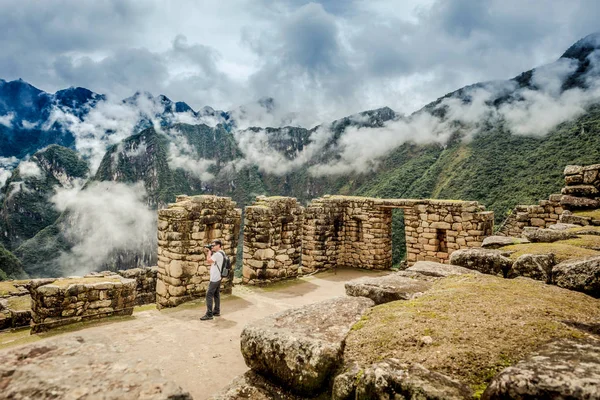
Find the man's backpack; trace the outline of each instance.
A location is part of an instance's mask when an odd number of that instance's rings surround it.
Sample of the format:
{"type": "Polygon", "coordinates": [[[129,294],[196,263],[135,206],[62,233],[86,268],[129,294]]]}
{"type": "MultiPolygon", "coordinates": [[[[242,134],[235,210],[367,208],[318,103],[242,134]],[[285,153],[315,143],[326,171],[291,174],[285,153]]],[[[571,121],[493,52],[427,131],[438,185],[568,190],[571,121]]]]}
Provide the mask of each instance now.
{"type": "Polygon", "coordinates": [[[223,256],[223,261],[222,266],[220,271],[221,275],[222,278],[226,278],[229,276],[231,268],[231,263],[229,258],[225,253],[225,252],[221,250],[219,251],[223,256]]]}

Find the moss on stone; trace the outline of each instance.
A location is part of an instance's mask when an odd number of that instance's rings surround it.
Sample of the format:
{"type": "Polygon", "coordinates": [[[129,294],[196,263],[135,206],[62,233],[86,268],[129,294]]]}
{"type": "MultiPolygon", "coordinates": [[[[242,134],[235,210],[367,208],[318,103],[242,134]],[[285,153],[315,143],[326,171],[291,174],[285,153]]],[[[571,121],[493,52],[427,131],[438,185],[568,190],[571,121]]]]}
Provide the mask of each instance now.
{"type": "Polygon", "coordinates": [[[600,209],[595,209],[597,210],[579,211],[575,211],[573,214],[577,216],[584,217],[589,217],[593,219],[600,219],[600,209]]]}
{"type": "Polygon", "coordinates": [[[359,321],[360,326],[351,331],[346,341],[345,361],[356,361],[364,365],[392,357],[408,363],[420,363],[429,369],[443,373],[470,385],[476,391],[480,391],[494,375],[509,365],[513,364],[547,341],[560,338],[583,337],[584,333],[570,326],[569,322],[592,323],[600,318],[600,300],[585,295],[535,281],[523,279],[509,280],[487,275],[466,275],[446,278],[435,283],[432,289],[419,298],[408,301],[397,301],[374,307],[368,315],[368,319],[359,321]],[[433,343],[428,345],[421,340],[423,336],[433,337],[433,343]]]}
{"type": "Polygon", "coordinates": [[[0,296],[3,296],[8,295],[14,293],[19,293],[19,290],[14,286],[12,282],[8,281],[0,281],[0,296]]]}
{"type": "Polygon", "coordinates": [[[9,309],[20,311],[25,310],[31,310],[31,298],[28,294],[23,296],[14,296],[9,298],[8,301],[8,305],[9,309]]]}
{"type": "Polygon", "coordinates": [[[91,277],[87,278],[58,279],[50,284],[57,286],[61,288],[66,288],[70,285],[75,284],[94,284],[106,282],[111,283],[118,283],[122,281],[118,278],[106,277],[91,277]]]}
{"type": "Polygon", "coordinates": [[[600,250],[600,236],[596,235],[581,235],[580,237],[572,239],[562,241],[559,243],[564,244],[571,245],[587,249],[600,250]]]}
{"type": "Polygon", "coordinates": [[[531,243],[512,245],[502,247],[501,250],[512,251],[514,252],[509,257],[514,260],[524,254],[543,254],[554,253],[557,260],[559,262],[572,259],[576,259],[585,257],[600,256],[600,251],[593,250],[584,248],[577,245],[566,243],[568,241],[560,241],[552,243],[531,243]]]}

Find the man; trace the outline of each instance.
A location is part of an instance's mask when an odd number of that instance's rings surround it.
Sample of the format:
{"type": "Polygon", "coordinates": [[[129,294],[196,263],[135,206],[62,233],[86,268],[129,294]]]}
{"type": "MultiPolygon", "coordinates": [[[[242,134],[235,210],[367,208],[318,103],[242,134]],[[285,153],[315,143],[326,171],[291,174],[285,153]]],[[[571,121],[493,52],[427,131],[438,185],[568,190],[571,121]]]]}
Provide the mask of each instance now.
{"type": "Polygon", "coordinates": [[[210,249],[206,249],[207,253],[206,263],[211,265],[210,270],[210,279],[209,286],[206,293],[206,297],[207,313],[199,319],[203,321],[213,319],[213,316],[220,316],[220,293],[219,293],[221,281],[221,270],[223,266],[224,258],[221,248],[222,244],[220,240],[213,240],[210,245],[210,249]],[[213,307],[213,298],[214,300],[214,310],[213,307]]]}

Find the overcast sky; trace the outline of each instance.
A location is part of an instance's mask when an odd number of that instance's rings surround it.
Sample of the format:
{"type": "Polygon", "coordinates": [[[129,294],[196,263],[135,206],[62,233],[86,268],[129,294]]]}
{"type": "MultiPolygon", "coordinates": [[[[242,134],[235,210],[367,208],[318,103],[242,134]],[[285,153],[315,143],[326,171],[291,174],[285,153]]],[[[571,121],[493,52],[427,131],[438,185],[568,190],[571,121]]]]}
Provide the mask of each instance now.
{"type": "Polygon", "coordinates": [[[600,0],[544,1],[538,0],[348,0],[309,2],[298,0],[230,0],[208,1],[189,0],[165,1],[0,0],[0,78],[7,80],[21,78],[48,92],[71,86],[81,86],[119,98],[130,96],[138,89],[166,95],[173,100],[184,101],[196,109],[206,105],[225,110],[267,96],[272,96],[284,111],[308,114],[315,120],[326,121],[369,109],[388,106],[399,112],[410,113],[436,98],[465,85],[479,81],[511,78],[521,72],[555,60],[575,41],[599,29],[600,0]]]}

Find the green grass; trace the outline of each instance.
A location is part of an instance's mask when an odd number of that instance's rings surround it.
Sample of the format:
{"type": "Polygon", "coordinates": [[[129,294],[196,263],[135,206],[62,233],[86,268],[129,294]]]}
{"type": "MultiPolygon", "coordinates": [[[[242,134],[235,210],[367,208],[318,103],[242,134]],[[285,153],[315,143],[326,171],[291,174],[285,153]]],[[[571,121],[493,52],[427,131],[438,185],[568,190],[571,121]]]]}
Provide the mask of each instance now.
{"type": "Polygon", "coordinates": [[[526,254],[546,254],[551,253],[555,254],[556,260],[560,262],[568,260],[587,257],[600,256],[600,251],[597,251],[580,247],[577,245],[566,243],[569,241],[560,241],[552,243],[531,243],[511,245],[502,247],[502,250],[511,251],[515,252],[510,255],[511,259],[515,260],[520,256],[526,254]]]}
{"type": "Polygon", "coordinates": [[[12,282],[6,281],[0,281],[0,296],[8,295],[14,293],[19,293],[19,290],[14,286],[12,282]]]}
{"type": "Polygon", "coordinates": [[[434,287],[420,297],[409,301],[398,301],[376,306],[354,326],[347,338],[344,359],[346,363],[356,361],[363,368],[372,363],[393,357],[407,363],[419,363],[431,370],[440,372],[471,386],[474,391],[480,392],[495,375],[503,369],[528,355],[542,343],[561,338],[580,338],[586,334],[564,323],[566,321],[592,323],[600,318],[600,301],[583,294],[528,280],[509,280],[487,275],[469,275],[445,278],[434,283],[434,287]],[[424,335],[432,337],[432,345],[418,346],[424,335]]]}

